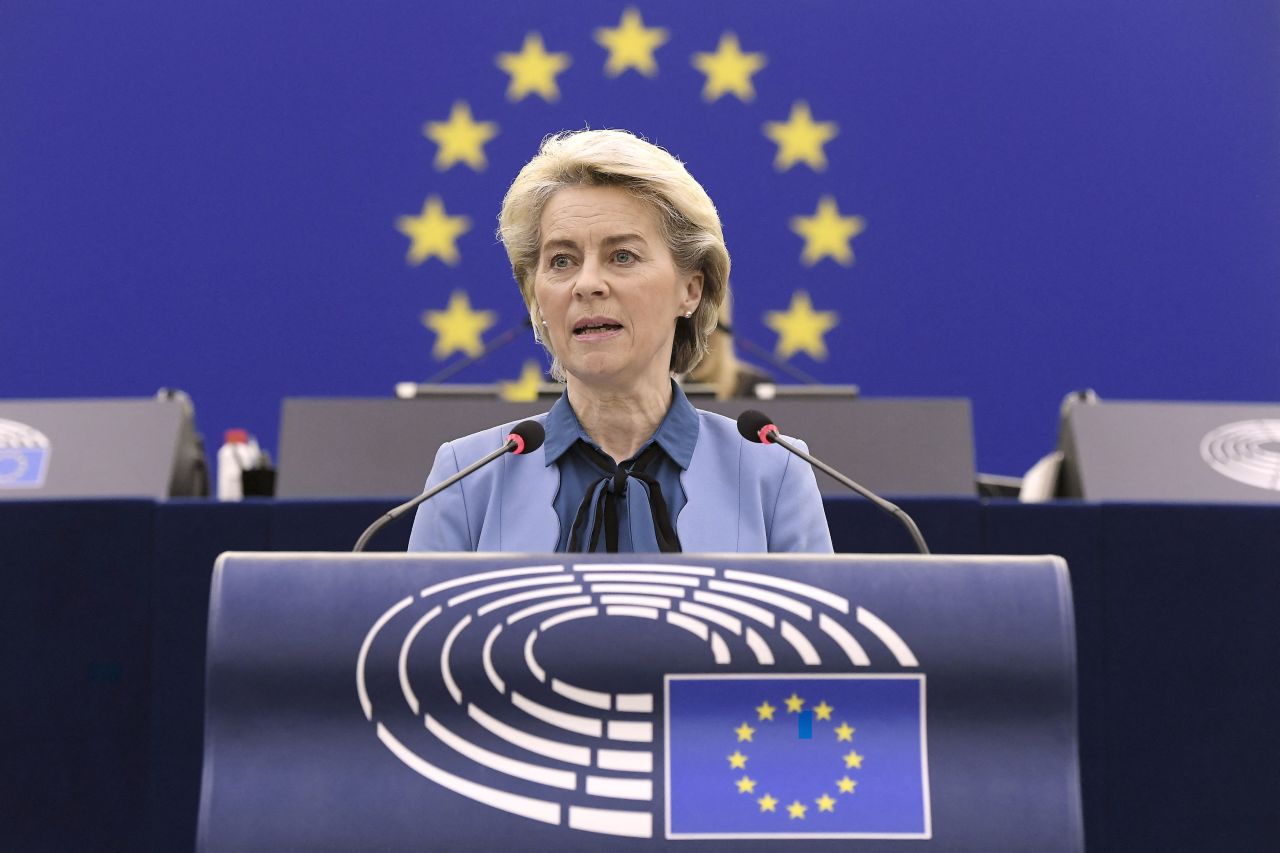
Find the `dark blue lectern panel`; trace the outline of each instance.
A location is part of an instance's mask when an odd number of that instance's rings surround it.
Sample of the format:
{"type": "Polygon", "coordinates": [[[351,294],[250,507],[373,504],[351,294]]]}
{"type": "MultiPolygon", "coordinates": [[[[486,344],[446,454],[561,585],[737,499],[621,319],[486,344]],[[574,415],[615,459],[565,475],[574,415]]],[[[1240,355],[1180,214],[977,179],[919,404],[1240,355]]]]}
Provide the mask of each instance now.
{"type": "Polygon", "coordinates": [[[1083,850],[1076,737],[1074,632],[1066,567],[1059,558],[939,557],[623,556],[573,564],[556,556],[227,554],[215,568],[209,624],[207,722],[199,843],[203,851],[554,849],[649,849],[687,844],[710,850],[809,848],[880,851],[1083,850]]]}

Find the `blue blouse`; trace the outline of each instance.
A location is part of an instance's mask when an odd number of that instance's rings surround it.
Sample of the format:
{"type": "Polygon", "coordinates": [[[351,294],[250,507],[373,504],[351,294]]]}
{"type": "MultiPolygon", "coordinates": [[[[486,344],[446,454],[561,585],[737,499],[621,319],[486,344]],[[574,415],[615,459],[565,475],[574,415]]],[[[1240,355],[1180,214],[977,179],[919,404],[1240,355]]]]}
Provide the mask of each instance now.
{"type": "Polygon", "coordinates": [[[687,500],[679,476],[690,464],[698,437],[699,415],[678,385],[674,381],[670,408],[653,436],[629,459],[616,467],[582,428],[565,392],[552,407],[545,421],[546,434],[545,447],[546,464],[559,466],[560,484],[553,505],[562,527],[556,551],[567,552],[580,510],[584,513],[576,550],[606,552],[606,536],[600,535],[592,548],[592,531],[605,519],[599,518],[606,499],[612,501],[617,520],[617,552],[660,552],[658,524],[650,505],[651,487],[639,476],[619,476],[618,469],[634,472],[638,458],[645,457],[644,474],[657,483],[672,529],[687,500]],[[658,449],[646,454],[655,443],[658,449]]]}

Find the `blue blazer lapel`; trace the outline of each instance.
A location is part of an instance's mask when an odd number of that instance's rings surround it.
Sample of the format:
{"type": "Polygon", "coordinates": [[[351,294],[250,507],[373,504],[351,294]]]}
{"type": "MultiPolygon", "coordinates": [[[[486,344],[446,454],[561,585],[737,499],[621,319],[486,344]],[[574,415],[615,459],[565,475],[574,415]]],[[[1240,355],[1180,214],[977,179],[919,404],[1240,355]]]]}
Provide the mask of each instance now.
{"type": "Polygon", "coordinates": [[[560,479],[557,465],[547,466],[545,452],[541,447],[526,457],[504,457],[504,482],[500,484],[501,499],[499,508],[500,518],[497,526],[497,541],[481,544],[481,550],[495,550],[537,552],[554,552],[561,534],[559,520],[554,507],[560,479]]]}
{"type": "Polygon", "coordinates": [[[715,553],[737,551],[741,536],[742,517],[740,479],[742,441],[717,442],[704,417],[690,465],[680,476],[687,502],[679,514],[676,525],[683,553],[715,553]]]}

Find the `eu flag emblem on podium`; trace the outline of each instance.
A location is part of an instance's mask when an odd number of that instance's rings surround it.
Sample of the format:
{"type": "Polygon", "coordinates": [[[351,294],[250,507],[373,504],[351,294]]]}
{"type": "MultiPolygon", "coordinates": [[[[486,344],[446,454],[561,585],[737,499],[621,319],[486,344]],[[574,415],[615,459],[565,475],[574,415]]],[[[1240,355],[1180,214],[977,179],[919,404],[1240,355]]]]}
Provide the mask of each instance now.
{"type": "Polygon", "coordinates": [[[666,678],[667,832],[668,838],[931,838],[923,674],[834,675],[724,676],[671,675],[666,678]]]}

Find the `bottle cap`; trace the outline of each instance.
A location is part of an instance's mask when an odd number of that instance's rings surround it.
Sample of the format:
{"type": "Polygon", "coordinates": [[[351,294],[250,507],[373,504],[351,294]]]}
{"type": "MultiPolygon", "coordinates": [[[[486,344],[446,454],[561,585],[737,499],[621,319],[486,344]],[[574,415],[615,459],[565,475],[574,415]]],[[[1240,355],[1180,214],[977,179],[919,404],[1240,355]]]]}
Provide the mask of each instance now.
{"type": "Polygon", "coordinates": [[[246,430],[241,428],[235,428],[231,429],[227,429],[224,434],[224,443],[239,443],[243,444],[248,443],[248,434],[246,430]]]}

